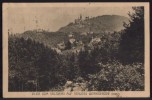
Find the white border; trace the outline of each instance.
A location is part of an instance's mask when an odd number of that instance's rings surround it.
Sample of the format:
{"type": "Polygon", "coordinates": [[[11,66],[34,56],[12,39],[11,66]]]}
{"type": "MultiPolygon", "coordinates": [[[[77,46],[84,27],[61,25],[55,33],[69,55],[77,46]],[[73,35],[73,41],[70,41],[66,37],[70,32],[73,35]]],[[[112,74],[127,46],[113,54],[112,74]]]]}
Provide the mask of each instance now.
{"type": "MultiPolygon", "coordinates": [[[[45,98],[84,98],[99,98],[124,97],[150,97],[150,25],[149,9],[149,5],[148,1],[147,3],[140,2],[136,3],[132,2],[128,3],[123,2],[119,3],[112,2],[100,3],[102,2],[95,3],[91,3],[87,2],[89,3],[3,3],[3,97],[6,98],[45,98]],[[113,95],[74,95],[73,93],[70,95],[32,95],[32,92],[8,92],[8,43],[7,22],[7,16],[9,16],[11,15],[8,15],[7,10],[8,7],[46,7],[85,7],[83,6],[88,7],[116,7],[135,6],[144,6],[145,10],[145,91],[109,91],[110,94],[115,93],[121,94],[119,96],[113,95]]],[[[41,93],[43,92],[39,92],[37,93],[41,93]]],[[[105,93],[104,90],[103,93],[105,93]]]]}

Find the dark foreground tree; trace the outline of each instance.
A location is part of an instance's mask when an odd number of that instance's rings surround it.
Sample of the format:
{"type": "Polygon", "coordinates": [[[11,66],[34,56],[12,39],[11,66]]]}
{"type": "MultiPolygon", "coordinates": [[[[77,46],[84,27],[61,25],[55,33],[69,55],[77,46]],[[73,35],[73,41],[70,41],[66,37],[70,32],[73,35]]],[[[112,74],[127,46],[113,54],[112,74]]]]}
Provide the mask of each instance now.
{"type": "Polygon", "coordinates": [[[122,35],[120,45],[119,51],[120,53],[120,60],[124,63],[142,62],[144,61],[144,7],[134,7],[132,8],[134,12],[135,13],[130,14],[129,12],[130,19],[130,23],[128,24],[125,23],[124,25],[125,29],[123,34],[122,35]]]}

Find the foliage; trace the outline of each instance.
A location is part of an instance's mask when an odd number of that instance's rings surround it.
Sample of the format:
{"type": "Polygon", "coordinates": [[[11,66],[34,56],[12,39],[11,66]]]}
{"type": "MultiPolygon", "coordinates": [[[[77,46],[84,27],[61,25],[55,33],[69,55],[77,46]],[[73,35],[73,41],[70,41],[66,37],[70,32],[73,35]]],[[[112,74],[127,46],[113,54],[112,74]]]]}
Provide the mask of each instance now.
{"type": "MultiPolygon", "coordinates": [[[[77,41],[81,41],[83,45],[79,53],[73,53],[71,47],[73,46],[67,40],[69,33],[62,33],[58,32],[58,34],[54,33],[50,33],[44,32],[44,34],[40,33],[33,33],[33,31],[25,32],[23,36],[9,35],[9,41],[8,45],[9,47],[8,51],[9,59],[9,91],[59,91],[64,90],[64,86],[67,81],[71,81],[76,82],[73,84],[80,83],[85,84],[85,90],[102,91],[118,91],[116,90],[125,91],[130,91],[144,90],[144,36],[144,10],[142,6],[133,8],[135,12],[133,14],[129,14],[130,18],[130,23],[128,24],[124,23],[125,29],[119,32],[107,33],[96,33],[84,35],[79,34],[76,32],[72,33],[77,41]],[[52,45],[59,43],[61,40],[65,42],[66,47],[64,51],[68,50],[70,51],[64,54],[59,54],[55,51],[51,49],[52,45]],[[99,38],[102,40],[97,43],[91,42],[93,38],[99,38]],[[31,33],[31,36],[27,35],[31,33]],[[37,41],[41,41],[40,43],[37,41]],[[29,38],[32,37],[33,39],[29,38]]],[[[70,26],[75,24],[69,24],[70,26]]]]}
{"type": "Polygon", "coordinates": [[[14,36],[9,36],[9,79],[10,79],[9,83],[13,85],[9,85],[9,90],[15,90],[12,88],[16,87],[18,89],[14,89],[17,91],[22,90],[24,90],[28,88],[26,84],[30,83],[28,82],[31,81],[33,82],[29,82],[33,84],[36,90],[41,90],[48,89],[48,87],[53,86],[56,82],[57,78],[55,77],[56,75],[55,71],[56,72],[59,66],[58,63],[58,56],[56,52],[46,47],[42,44],[36,42],[29,39],[25,40],[24,38],[18,38],[14,36]],[[10,87],[13,86],[14,84],[14,87],[10,87]],[[18,81],[15,81],[16,80],[18,81]],[[17,85],[19,86],[16,86],[17,85]]]}
{"type": "Polygon", "coordinates": [[[62,74],[66,80],[73,80],[78,77],[79,77],[80,73],[80,69],[78,65],[78,61],[76,60],[78,60],[77,55],[73,53],[73,54],[66,55],[66,58],[64,55],[63,58],[61,61],[61,66],[59,70],[60,70],[60,74],[62,74]]]}
{"type": "Polygon", "coordinates": [[[142,62],[144,61],[144,7],[133,7],[133,9],[135,12],[131,14],[129,12],[130,19],[130,23],[128,24],[124,24],[125,28],[125,29],[122,35],[120,45],[119,51],[120,53],[120,60],[124,63],[142,62]]]}
{"type": "Polygon", "coordinates": [[[144,90],[144,67],[142,63],[140,63],[129,65],[123,65],[120,63],[116,61],[111,63],[105,64],[103,64],[102,63],[100,72],[99,72],[95,74],[89,75],[90,80],[89,85],[89,90],[98,91],[120,91],[131,91],[144,90]]]}

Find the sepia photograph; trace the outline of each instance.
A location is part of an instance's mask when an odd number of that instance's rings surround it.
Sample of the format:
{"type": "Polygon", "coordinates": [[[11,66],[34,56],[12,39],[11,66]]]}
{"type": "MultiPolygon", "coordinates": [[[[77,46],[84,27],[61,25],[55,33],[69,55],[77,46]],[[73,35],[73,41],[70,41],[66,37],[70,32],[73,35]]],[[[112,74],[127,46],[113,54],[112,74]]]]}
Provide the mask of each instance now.
{"type": "Polygon", "coordinates": [[[3,97],[38,97],[42,98],[49,97],[89,97],[108,97],[150,97],[150,52],[150,42],[149,12],[149,3],[114,3],[109,3],[3,3],[3,77],[3,97]]]}

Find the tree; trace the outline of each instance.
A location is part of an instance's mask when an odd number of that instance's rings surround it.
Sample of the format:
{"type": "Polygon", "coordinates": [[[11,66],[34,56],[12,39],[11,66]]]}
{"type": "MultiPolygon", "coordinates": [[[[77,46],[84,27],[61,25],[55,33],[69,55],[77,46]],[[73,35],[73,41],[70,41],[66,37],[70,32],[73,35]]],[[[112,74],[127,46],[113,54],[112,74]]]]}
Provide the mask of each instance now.
{"type": "Polygon", "coordinates": [[[133,7],[134,13],[129,13],[130,18],[129,22],[131,23],[128,24],[124,23],[124,28],[125,26],[124,32],[122,34],[121,38],[119,51],[120,55],[120,60],[124,63],[142,62],[144,62],[144,7],[133,7]]]}
{"type": "Polygon", "coordinates": [[[58,73],[58,69],[59,67],[58,62],[59,64],[58,54],[54,51],[40,43],[34,41],[30,39],[25,40],[24,38],[20,38],[13,36],[9,36],[8,51],[9,49],[8,55],[9,53],[9,91],[37,91],[48,90],[56,84],[58,84],[59,83],[55,81],[59,78],[57,76],[56,78],[56,73],[58,73]],[[31,84],[31,80],[33,84],[31,84]],[[30,84],[29,82],[30,80],[30,84]]]}
{"type": "Polygon", "coordinates": [[[88,74],[93,74],[99,71],[100,68],[99,67],[97,64],[97,59],[99,58],[96,58],[100,56],[97,56],[99,52],[98,50],[100,49],[96,49],[96,50],[90,52],[89,50],[80,51],[80,52],[78,56],[78,60],[79,66],[81,73],[81,74],[83,78],[87,78],[88,76],[88,74]]]}

